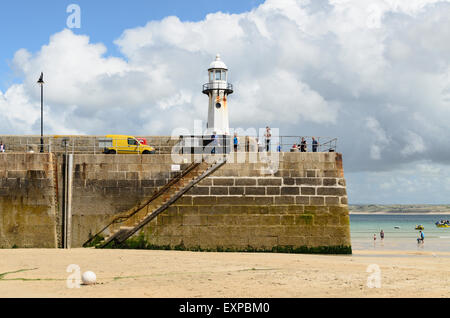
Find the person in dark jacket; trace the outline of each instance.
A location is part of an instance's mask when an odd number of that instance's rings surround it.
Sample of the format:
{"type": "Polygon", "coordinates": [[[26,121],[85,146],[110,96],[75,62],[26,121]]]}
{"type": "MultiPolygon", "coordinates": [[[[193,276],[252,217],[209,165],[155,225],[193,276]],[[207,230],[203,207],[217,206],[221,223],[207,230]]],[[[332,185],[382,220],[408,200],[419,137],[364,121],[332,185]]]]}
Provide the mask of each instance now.
{"type": "Polygon", "coordinates": [[[313,136],[312,139],[312,150],[313,152],[317,152],[318,148],[318,142],[313,136]]]}
{"type": "Polygon", "coordinates": [[[302,137],[301,144],[300,143],[300,148],[301,152],[307,152],[307,143],[304,137],[302,137]]]}

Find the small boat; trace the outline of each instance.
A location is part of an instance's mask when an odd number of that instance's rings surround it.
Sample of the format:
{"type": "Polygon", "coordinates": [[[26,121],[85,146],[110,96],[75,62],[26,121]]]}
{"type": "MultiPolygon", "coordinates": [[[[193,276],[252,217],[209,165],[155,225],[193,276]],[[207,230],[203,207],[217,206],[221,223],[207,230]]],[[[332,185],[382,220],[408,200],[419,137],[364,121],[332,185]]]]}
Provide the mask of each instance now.
{"type": "Polygon", "coordinates": [[[438,222],[435,223],[438,228],[450,228],[450,223],[447,219],[447,221],[444,221],[440,220],[442,221],[438,222]]]}
{"type": "Polygon", "coordinates": [[[424,226],[422,225],[416,225],[415,230],[424,230],[424,226]]]}
{"type": "Polygon", "coordinates": [[[400,226],[395,226],[394,229],[400,229],[400,226]]]}

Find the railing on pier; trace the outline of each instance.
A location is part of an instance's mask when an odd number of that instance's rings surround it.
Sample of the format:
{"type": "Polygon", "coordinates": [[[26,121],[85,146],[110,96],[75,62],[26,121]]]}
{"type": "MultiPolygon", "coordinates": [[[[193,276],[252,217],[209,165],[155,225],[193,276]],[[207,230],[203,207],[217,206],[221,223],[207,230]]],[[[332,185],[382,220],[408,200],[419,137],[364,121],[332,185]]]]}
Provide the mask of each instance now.
{"type": "MultiPolygon", "coordinates": [[[[314,137],[317,142],[313,147],[313,137],[306,136],[271,136],[269,146],[265,137],[251,136],[238,136],[239,141],[236,148],[234,144],[234,136],[224,135],[219,135],[215,140],[211,135],[199,136],[194,135],[192,136],[166,137],[147,137],[148,146],[155,148],[155,154],[188,153],[229,153],[234,151],[241,152],[300,152],[303,150],[306,152],[337,152],[337,138],[325,137],[314,137]],[[301,148],[302,138],[306,143],[305,147],[301,148]]],[[[44,152],[76,154],[103,154],[108,147],[105,142],[107,138],[103,137],[75,137],[71,136],[51,137],[44,137],[44,152]]],[[[6,147],[6,152],[21,152],[38,153],[41,149],[40,137],[12,137],[12,140],[2,140],[6,147]]],[[[133,153],[140,153],[142,149],[143,145],[135,145],[133,153]]],[[[116,143],[113,147],[119,147],[116,143]]]]}

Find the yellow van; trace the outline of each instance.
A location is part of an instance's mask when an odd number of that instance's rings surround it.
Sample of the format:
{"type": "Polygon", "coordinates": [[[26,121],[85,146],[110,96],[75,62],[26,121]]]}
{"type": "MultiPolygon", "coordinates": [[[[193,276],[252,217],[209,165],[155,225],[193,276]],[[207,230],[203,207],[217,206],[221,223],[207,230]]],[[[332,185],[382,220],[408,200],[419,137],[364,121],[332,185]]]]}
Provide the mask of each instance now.
{"type": "Polygon", "coordinates": [[[124,135],[108,135],[105,139],[99,140],[100,147],[104,148],[104,153],[107,154],[155,154],[156,152],[154,148],[139,141],[136,137],[124,135]]]}

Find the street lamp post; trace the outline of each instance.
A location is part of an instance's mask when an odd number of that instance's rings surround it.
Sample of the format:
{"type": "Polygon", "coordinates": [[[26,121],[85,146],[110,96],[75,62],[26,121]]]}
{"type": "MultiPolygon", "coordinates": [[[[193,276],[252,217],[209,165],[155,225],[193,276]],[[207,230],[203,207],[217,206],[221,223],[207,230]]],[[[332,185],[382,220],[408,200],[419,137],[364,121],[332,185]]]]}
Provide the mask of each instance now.
{"type": "Polygon", "coordinates": [[[41,88],[41,135],[40,152],[43,153],[44,151],[44,147],[43,128],[43,85],[44,87],[43,73],[41,73],[40,77],[37,83],[40,84],[41,88]]]}

